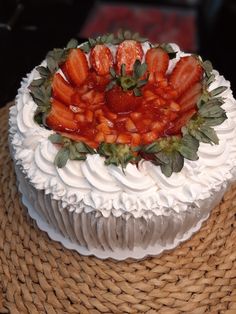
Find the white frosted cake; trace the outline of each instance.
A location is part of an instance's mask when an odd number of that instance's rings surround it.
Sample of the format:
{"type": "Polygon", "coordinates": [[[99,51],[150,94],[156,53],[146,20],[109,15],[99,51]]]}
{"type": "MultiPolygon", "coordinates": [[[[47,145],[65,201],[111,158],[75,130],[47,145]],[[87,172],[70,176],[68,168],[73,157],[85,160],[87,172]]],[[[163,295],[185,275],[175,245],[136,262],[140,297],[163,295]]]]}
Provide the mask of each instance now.
{"type": "Polygon", "coordinates": [[[20,190],[36,221],[54,238],[86,255],[94,254],[100,257],[113,257],[119,259],[130,257],[140,258],[149,255],[155,255],[172,248],[189,237],[200,228],[203,221],[207,219],[211,210],[219,203],[226,190],[235,179],[236,163],[236,104],[230,89],[230,83],[211,67],[210,61],[203,61],[199,56],[183,53],[176,44],[154,45],[136,35],[126,32],[92,39],[78,47],[74,39],[64,48],[51,51],[41,65],[37,67],[23,80],[16,99],[16,104],[10,110],[10,133],[9,140],[20,190]]]}

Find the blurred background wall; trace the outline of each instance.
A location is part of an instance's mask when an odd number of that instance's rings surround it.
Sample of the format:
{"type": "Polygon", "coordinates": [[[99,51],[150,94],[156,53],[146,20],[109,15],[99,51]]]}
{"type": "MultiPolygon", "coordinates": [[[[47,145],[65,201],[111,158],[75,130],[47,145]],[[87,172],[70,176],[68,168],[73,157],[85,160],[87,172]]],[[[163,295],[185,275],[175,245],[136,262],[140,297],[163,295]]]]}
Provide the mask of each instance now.
{"type": "Polygon", "coordinates": [[[231,81],[234,94],[236,90],[236,77],[234,53],[234,35],[231,31],[235,29],[236,13],[236,0],[178,0],[114,1],[105,1],[53,0],[0,0],[0,67],[1,71],[0,80],[0,106],[13,99],[20,85],[20,81],[33,67],[41,62],[48,50],[54,47],[62,47],[72,37],[77,37],[81,42],[88,37],[93,37],[105,32],[114,32],[121,28],[136,31],[155,42],[176,42],[184,50],[201,54],[204,58],[210,59],[216,68],[231,81]]]}

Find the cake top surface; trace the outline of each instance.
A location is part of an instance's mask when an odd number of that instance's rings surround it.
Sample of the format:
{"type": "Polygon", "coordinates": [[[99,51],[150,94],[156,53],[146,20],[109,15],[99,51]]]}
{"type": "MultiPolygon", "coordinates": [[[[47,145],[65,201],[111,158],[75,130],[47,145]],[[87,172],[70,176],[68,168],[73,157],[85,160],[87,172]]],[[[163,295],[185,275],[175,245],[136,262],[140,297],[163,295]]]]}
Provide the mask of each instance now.
{"type": "MultiPolygon", "coordinates": [[[[201,180],[209,181],[209,173],[226,158],[223,148],[227,150],[227,136],[231,139],[235,131],[232,106],[234,100],[228,83],[214,70],[208,61],[203,61],[199,56],[182,53],[175,44],[158,44],[154,45],[135,35],[120,33],[117,37],[110,35],[92,39],[79,47],[74,39],[63,49],[55,49],[48,53],[45,61],[31,73],[20,89],[17,99],[17,112],[12,111],[11,120],[11,133],[14,133],[13,121],[17,122],[18,134],[14,134],[13,143],[18,161],[23,167],[34,185],[47,190],[59,199],[61,194],[66,204],[74,204],[83,199],[89,208],[114,208],[118,211],[129,208],[137,212],[146,207],[146,213],[149,209],[172,206],[176,202],[178,211],[185,207],[184,203],[193,201],[209,191],[200,191],[201,180]],[[39,171],[46,173],[48,178],[39,180],[39,171]],[[32,133],[35,141],[37,136],[38,144],[32,142],[32,133]],[[23,147],[19,148],[20,141],[23,147]]],[[[218,185],[223,179],[219,173],[219,182],[214,178],[210,185],[215,188],[213,181],[218,185]]],[[[228,177],[233,166],[232,162],[223,176],[228,177]]]]}

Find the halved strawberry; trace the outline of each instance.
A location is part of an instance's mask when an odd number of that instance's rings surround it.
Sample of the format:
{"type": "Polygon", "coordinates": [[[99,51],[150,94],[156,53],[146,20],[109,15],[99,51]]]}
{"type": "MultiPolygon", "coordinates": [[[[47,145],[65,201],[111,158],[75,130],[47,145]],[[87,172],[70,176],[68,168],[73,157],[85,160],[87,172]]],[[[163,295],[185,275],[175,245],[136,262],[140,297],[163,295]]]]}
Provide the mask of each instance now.
{"type": "Polygon", "coordinates": [[[187,111],[193,108],[196,108],[196,105],[198,100],[201,95],[202,91],[202,84],[199,82],[197,82],[180,97],[177,101],[180,105],[180,111],[182,112],[187,111]]]}
{"type": "Polygon", "coordinates": [[[140,43],[134,40],[124,40],[118,47],[116,54],[116,63],[118,72],[120,73],[121,65],[124,64],[126,65],[126,72],[128,73],[132,72],[133,68],[133,66],[136,60],[140,60],[141,62],[144,53],[142,47],[140,43]]]}
{"type": "Polygon", "coordinates": [[[56,131],[62,131],[73,132],[78,129],[77,123],[74,119],[74,113],[66,106],[60,102],[53,98],[50,111],[46,118],[46,123],[48,127],[56,131]]]}
{"type": "Polygon", "coordinates": [[[155,48],[150,48],[147,52],[145,58],[145,62],[146,60],[148,70],[150,74],[154,74],[155,73],[160,75],[161,74],[164,76],[168,68],[169,62],[169,56],[167,52],[163,49],[159,47],[155,48]]]}
{"type": "Polygon", "coordinates": [[[78,86],[82,84],[86,79],[88,75],[89,71],[89,68],[87,60],[85,55],[83,51],[78,48],[76,49],[71,49],[65,64],[67,74],[71,82],[78,86]]]}
{"type": "Polygon", "coordinates": [[[180,95],[181,95],[189,88],[194,84],[202,79],[203,71],[203,69],[199,62],[199,61],[196,57],[192,56],[187,56],[180,58],[170,76],[169,79],[170,84],[175,88],[179,96],[180,95]]]}
{"type": "Polygon", "coordinates": [[[99,44],[100,45],[96,45],[91,51],[90,56],[90,61],[91,65],[96,72],[100,75],[104,75],[108,74],[110,69],[113,65],[113,58],[112,54],[110,50],[107,46],[99,44]]]}
{"type": "Polygon", "coordinates": [[[187,123],[193,116],[196,112],[196,109],[190,109],[190,110],[183,113],[174,121],[172,123],[173,126],[169,128],[166,132],[166,134],[170,135],[179,134],[181,132],[181,128],[185,125],[187,124],[187,123]]]}
{"type": "Polygon", "coordinates": [[[107,91],[105,96],[107,104],[110,110],[116,113],[128,113],[133,111],[137,108],[138,108],[142,101],[142,97],[136,97],[133,93],[133,91],[123,91],[121,87],[117,86],[114,86],[111,90],[107,91]]]}
{"type": "Polygon", "coordinates": [[[79,142],[81,141],[87,144],[88,145],[93,148],[97,148],[98,144],[94,141],[90,140],[84,136],[78,134],[74,132],[75,133],[72,133],[60,132],[60,134],[73,140],[79,142]]]}
{"type": "Polygon", "coordinates": [[[72,86],[66,81],[64,79],[59,73],[56,73],[53,78],[52,83],[52,91],[53,97],[67,105],[71,105],[72,103],[72,97],[74,93],[74,90],[72,86]]]}

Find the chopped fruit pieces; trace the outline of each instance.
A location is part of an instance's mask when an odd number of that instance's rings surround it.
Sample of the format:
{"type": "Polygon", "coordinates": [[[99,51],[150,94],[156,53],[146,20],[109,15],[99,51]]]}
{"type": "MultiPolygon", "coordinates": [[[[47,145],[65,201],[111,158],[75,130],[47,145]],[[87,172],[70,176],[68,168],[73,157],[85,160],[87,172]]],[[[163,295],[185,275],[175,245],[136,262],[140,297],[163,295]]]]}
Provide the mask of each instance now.
{"type": "Polygon", "coordinates": [[[122,144],[129,144],[131,142],[132,138],[131,134],[126,133],[122,133],[118,135],[116,142],[122,144]]]}
{"type": "Polygon", "coordinates": [[[96,126],[97,130],[98,130],[104,133],[105,134],[111,134],[111,130],[106,123],[101,123],[96,126]]]}
{"type": "Polygon", "coordinates": [[[143,55],[143,51],[142,47],[140,43],[134,40],[124,40],[118,47],[116,54],[116,62],[118,73],[120,73],[122,63],[123,64],[125,64],[127,73],[131,73],[133,69],[134,64],[136,60],[140,60],[141,62],[143,55]]]}
{"type": "Polygon", "coordinates": [[[117,138],[117,135],[113,134],[112,134],[107,135],[106,133],[105,138],[105,142],[110,143],[115,143],[117,138]]]}
{"type": "Polygon", "coordinates": [[[168,68],[169,62],[169,56],[167,52],[163,49],[159,47],[155,48],[150,48],[147,52],[145,58],[147,64],[148,70],[150,74],[150,79],[151,81],[157,79],[155,78],[159,79],[154,75],[156,74],[160,76],[164,77],[165,74],[168,68]]]}
{"type": "Polygon", "coordinates": [[[128,117],[125,123],[125,126],[127,130],[127,131],[132,132],[137,132],[137,129],[133,121],[129,118],[128,117]]]}
{"type": "Polygon", "coordinates": [[[75,117],[76,121],[84,123],[82,122],[86,122],[84,121],[86,120],[84,115],[82,114],[76,114],[75,117]]]}
{"type": "Polygon", "coordinates": [[[77,130],[77,123],[74,119],[74,115],[69,108],[65,106],[65,105],[54,99],[52,102],[50,111],[46,118],[46,122],[48,126],[49,127],[54,130],[59,131],[63,131],[72,132],[77,130]]]}
{"type": "Polygon", "coordinates": [[[64,79],[59,73],[56,73],[53,78],[52,83],[52,85],[53,97],[58,100],[68,105],[71,105],[72,103],[72,97],[74,93],[74,90],[72,86],[66,81],[64,79]]]}
{"type": "Polygon", "coordinates": [[[76,49],[71,49],[71,50],[65,64],[66,66],[66,71],[69,78],[71,82],[77,86],[80,86],[86,79],[89,73],[89,68],[87,60],[85,55],[83,51],[78,48],[76,49]]]}
{"type": "Polygon", "coordinates": [[[103,45],[96,45],[92,50],[90,54],[90,62],[94,70],[100,75],[104,75],[108,74],[110,69],[113,65],[113,58],[112,54],[110,50],[107,46],[103,45]]]}
{"type": "Polygon", "coordinates": [[[148,144],[148,143],[152,142],[157,139],[157,132],[153,131],[149,131],[151,132],[148,132],[142,135],[142,140],[144,144],[148,144]]]}
{"type": "Polygon", "coordinates": [[[178,95],[181,95],[189,88],[194,84],[202,79],[203,71],[203,69],[199,62],[199,61],[196,57],[192,56],[187,56],[181,58],[176,65],[170,76],[169,80],[171,85],[175,88],[178,93],[178,95]]]}
{"type": "Polygon", "coordinates": [[[131,145],[134,146],[138,146],[141,142],[141,135],[137,133],[132,133],[131,136],[132,136],[131,145]]]}
{"type": "Polygon", "coordinates": [[[95,141],[99,143],[105,141],[105,137],[103,132],[100,131],[100,133],[99,131],[95,137],[95,141]]]}

